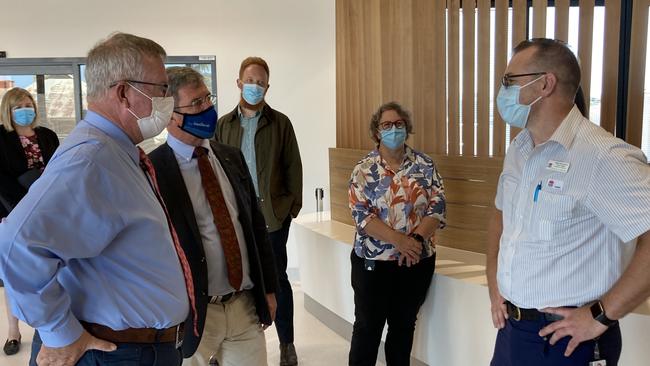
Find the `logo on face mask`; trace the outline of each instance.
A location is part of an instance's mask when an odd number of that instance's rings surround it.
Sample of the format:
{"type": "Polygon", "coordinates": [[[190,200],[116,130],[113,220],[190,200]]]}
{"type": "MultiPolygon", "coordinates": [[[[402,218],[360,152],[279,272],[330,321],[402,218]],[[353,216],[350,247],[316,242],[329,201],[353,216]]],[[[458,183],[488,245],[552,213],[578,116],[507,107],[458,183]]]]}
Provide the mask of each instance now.
{"type": "Polygon", "coordinates": [[[380,134],[381,136],[381,143],[391,150],[395,150],[401,147],[404,143],[407,135],[405,127],[398,128],[394,125],[391,129],[387,130],[382,130],[380,134]]]}
{"type": "Polygon", "coordinates": [[[242,96],[245,101],[250,104],[254,106],[258,104],[263,100],[264,96],[265,88],[262,87],[256,84],[243,84],[242,91],[242,96]]]}
{"type": "Polygon", "coordinates": [[[208,139],[213,137],[215,133],[217,125],[217,113],[213,105],[209,107],[209,108],[201,112],[194,114],[190,114],[175,112],[183,116],[183,122],[180,129],[196,137],[203,139],[208,139]]]}
{"type": "Polygon", "coordinates": [[[520,90],[543,78],[545,76],[543,75],[521,86],[515,85],[507,86],[501,85],[497,98],[497,108],[503,120],[508,124],[514,127],[523,128],[527,125],[529,114],[532,106],[543,98],[540,96],[527,106],[519,103],[520,90]]]}
{"type": "Polygon", "coordinates": [[[36,116],[34,108],[28,107],[23,108],[18,108],[13,111],[13,120],[15,124],[22,126],[28,126],[32,124],[36,116]]]}
{"type": "Polygon", "coordinates": [[[157,136],[164,130],[169,123],[174,109],[174,101],[173,97],[150,97],[130,83],[127,83],[133,88],[147,98],[152,101],[152,110],[150,115],[146,117],[139,117],[134,112],[129,109],[128,110],[137,120],[138,126],[144,140],[157,136]]]}

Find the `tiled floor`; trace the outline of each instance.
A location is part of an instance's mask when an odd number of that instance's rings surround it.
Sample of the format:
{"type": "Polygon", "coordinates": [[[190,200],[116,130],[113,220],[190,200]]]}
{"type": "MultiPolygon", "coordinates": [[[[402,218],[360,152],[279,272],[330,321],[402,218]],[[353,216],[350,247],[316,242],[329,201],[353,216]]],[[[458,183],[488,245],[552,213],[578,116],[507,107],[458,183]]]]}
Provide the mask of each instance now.
{"type": "MultiPolygon", "coordinates": [[[[299,358],[299,366],[331,366],[346,365],[349,348],[349,343],[328,328],[305,310],[303,304],[303,294],[298,284],[294,284],[295,312],[295,323],[296,347],[299,358]]],[[[23,339],[21,351],[16,355],[9,357],[0,351],[0,366],[12,366],[27,365],[29,358],[29,352],[33,330],[21,322],[21,331],[23,339]]],[[[277,334],[274,329],[268,329],[266,335],[267,339],[268,361],[269,366],[279,365],[279,350],[277,334]]],[[[0,336],[4,345],[7,326],[3,299],[0,303],[0,336]]],[[[0,296],[4,296],[4,289],[0,288],[0,296]]]]}

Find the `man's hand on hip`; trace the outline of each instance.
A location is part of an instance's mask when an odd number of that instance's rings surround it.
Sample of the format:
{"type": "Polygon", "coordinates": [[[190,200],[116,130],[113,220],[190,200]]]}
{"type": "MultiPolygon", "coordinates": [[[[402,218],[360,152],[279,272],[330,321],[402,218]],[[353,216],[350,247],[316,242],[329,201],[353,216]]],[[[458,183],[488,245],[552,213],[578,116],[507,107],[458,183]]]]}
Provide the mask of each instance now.
{"type": "Polygon", "coordinates": [[[38,366],[74,366],[77,362],[84,354],[87,350],[98,350],[108,352],[116,350],[117,348],[115,344],[99,339],[94,337],[84,330],[80,337],[73,343],[65,347],[53,348],[42,345],[36,360],[38,366]]]}
{"type": "Polygon", "coordinates": [[[489,292],[491,304],[491,311],[494,328],[501,329],[505,327],[505,322],[508,317],[507,308],[505,304],[505,300],[496,287],[494,290],[490,290],[489,292]]]}
{"type": "Polygon", "coordinates": [[[568,358],[581,342],[593,339],[604,333],[608,328],[593,318],[589,305],[578,308],[547,308],[540,311],[557,315],[561,315],[564,319],[552,323],[540,330],[539,335],[545,337],[552,334],[549,342],[552,346],[559,340],[567,336],[571,337],[564,354],[568,358]]]}

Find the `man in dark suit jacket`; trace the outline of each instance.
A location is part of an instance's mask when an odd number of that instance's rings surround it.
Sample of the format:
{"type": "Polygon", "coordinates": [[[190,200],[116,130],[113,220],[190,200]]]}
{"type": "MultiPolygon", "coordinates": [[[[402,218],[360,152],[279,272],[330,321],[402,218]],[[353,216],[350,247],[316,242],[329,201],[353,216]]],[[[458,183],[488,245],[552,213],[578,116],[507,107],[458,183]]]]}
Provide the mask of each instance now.
{"type": "Polygon", "coordinates": [[[150,153],[160,190],[192,270],[199,323],[199,336],[193,334],[190,317],[186,323],[183,354],[187,359],[197,351],[190,364],[206,365],[211,354],[216,353],[220,365],[266,365],[266,346],[264,331],[274,321],[276,305],[275,295],[277,278],[273,256],[264,218],[259,208],[252,182],[242,154],[238,149],[209,140],[216,128],[216,113],[214,109],[214,99],[205,85],[201,74],[188,67],[175,67],[167,70],[169,81],[169,91],[175,100],[175,110],[169,125],[167,142],[150,153]]]}

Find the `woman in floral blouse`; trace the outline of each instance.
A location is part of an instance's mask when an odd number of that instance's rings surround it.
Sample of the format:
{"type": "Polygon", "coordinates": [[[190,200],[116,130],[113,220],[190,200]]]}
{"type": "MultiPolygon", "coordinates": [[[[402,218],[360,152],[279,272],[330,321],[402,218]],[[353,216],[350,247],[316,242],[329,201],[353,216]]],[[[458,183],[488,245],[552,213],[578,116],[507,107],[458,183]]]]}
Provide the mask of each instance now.
{"type": "Polygon", "coordinates": [[[417,314],[425,299],[435,268],[435,245],[433,240],[436,229],[445,227],[445,203],[443,183],[431,158],[407,146],[405,142],[413,129],[410,114],[395,102],[383,104],[372,117],[370,123],[370,135],[377,145],[377,149],[373,150],[356,165],[351,176],[349,191],[349,203],[356,226],[354,249],[351,255],[352,271],[351,275],[354,292],[355,318],[349,361],[349,365],[375,365],[384,324],[389,323],[385,347],[387,365],[409,365],[417,314]]]}
{"type": "MultiPolygon", "coordinates": [[[[27,90],[19,88],[13,88],[4,95],[0,104],[0,196],[3,200],[0,206],[0,219],[7,216],[12,207],[16,205],[27,192],[27,185],[37,177],[38,177],[60,143],[55,132],[44,127],[37,127],[37,113],[36,104],[32,96],[27,90]]],[[[8,356],[19,352],[21,339],[17,318],[13,316],[7,300],[8,336],[3,349],[8,356]]]]}

